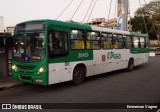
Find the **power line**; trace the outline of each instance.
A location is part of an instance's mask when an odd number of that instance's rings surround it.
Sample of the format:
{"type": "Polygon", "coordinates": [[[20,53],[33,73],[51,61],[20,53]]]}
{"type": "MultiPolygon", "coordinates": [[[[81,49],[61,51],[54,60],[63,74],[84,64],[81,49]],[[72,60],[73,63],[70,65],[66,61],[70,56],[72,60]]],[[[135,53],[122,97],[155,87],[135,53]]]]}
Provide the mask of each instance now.
{"type": "Polygon", "coordinates": [[[112,0],[110,2],[109,12],[108,17],[108,21],[109,19],[111,9],[112,1],[112,0]]]}
{"type": "Polygon", "coordinates": [[[93,6],[89,16],[87,20],[87,24],[89,20],[94,9],[96,4],[97,0],[96,0],[93,6]]]}
{"type": "Polygon", "coordinates": [[[114,18],[116,18],[117,8],[117,0],[115,0],[115,7],[114,18]]]}
{"type": "Polygon", "coordinates": [[[88,13],[91,7],[94,0],[92,0],[88,9],[82,22],[84,23],[84,19],[85,20],[88,13]]]}
{"type": "Polygon", "coordinates": [[[83,1],[84,0],[81,0],[81,1],[73,15],[70,20],[72,20],[78,10],[81,5],[83,1]]]}
{"type": "Polygon", "coordinates": [[[58,20],[60,17],[67,9],[71,4],[73,1],[74,0],[71,0],[71,1],[64,9],[60,14],[56,20],[58,20]]]}

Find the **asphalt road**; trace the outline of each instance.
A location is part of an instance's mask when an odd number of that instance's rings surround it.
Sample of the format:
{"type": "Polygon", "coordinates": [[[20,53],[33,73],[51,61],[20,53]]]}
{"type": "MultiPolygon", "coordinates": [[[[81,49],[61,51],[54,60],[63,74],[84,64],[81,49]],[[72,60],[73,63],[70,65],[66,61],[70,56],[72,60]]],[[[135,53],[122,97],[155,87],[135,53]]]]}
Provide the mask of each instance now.
{"type": "MultiPolygon", "coordinates": [[[[70,82],[63,83],[49,86],[41,86],[37,85],[27,84],[12,88],[1,91],[0,92],[0,103],[160,103],[160,57],[151,57],[149,61],[149,63],[141,65],[137,67],[135,67],[134,71],[130,72],[126,72],[126,70],[121,70],[104,74],[102,74],[98,76],[89,77],[83,84],[76,86],[72,85],[72,83],[70,82]]],[[[81,110],[77,109],[65,110],[66,109],[59,110],[55,109],[53,110],[46,110],[44,111],[51,112],[49,111],[54,112],[54,111],[59,112],[81,112],[79,111],[90,112],[92,111],[97,112],[144,112],[142,111],[149,112],[157,112],[157,110],[148,110],[141,109],[143,110],[135,109],[120,109],[122,110],[116,109],[112,110],[106,109],[107,110],[101,109],[89,109],[81,110]]],[[[20,110],[16,110],[15,112],[22,111],[20,110]]],[[[26,112],[28,112],[27,109],[26,112]]]]}

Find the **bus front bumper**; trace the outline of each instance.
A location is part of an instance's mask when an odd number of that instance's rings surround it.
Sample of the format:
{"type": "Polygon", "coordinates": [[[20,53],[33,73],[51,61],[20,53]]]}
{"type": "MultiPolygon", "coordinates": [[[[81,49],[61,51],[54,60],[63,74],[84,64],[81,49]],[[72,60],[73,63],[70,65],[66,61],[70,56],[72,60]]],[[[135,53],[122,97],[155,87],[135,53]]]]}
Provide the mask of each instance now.
{"type": "Polygon", "coordinates": [[[20,82],[28,83],[37,84],[44,85],[48,85],[48,80],[47,73],[43,72],[45,73],[38,74],[34,75],[36,74],[30,75],[24,75],[14,72],[12,72],[12,79],[20,82]]]}

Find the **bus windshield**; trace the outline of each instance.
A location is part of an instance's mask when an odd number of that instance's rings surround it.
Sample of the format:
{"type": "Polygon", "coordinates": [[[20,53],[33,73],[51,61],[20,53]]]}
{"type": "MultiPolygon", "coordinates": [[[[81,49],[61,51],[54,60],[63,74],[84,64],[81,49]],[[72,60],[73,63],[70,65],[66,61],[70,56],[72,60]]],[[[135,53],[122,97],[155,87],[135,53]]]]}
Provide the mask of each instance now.
{"type": "Polygon", "coordinates": [[[18,34],[14,36],[14,45],[13,54],[13,58],[18,61],[38,61],[43,59],[45,55],[45,33],[43,32],[33,32],[31,33],[24,33],[18,34]]]}

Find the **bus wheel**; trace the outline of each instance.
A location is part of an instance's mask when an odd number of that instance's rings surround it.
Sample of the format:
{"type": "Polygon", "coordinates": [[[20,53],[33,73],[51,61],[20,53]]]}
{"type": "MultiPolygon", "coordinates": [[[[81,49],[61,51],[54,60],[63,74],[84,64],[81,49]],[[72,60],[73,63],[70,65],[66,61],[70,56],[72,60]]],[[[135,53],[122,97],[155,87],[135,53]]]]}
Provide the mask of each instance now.
{"type": "Polygon", "coordinates": [[[128,63],[128,66],[127,71],[132,71],[134,67],[134,60],[132,59],[130,59],[128,63]]]}
{"type": "Polygon", "coordinates": [[[83,82],[85,77],[85,69],[84,71],[83,67],[79,66],[76,66],[73,72],[73,81],[72,79],[73,83],[73,84],[77,85],[83,82]]]}

